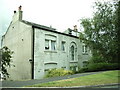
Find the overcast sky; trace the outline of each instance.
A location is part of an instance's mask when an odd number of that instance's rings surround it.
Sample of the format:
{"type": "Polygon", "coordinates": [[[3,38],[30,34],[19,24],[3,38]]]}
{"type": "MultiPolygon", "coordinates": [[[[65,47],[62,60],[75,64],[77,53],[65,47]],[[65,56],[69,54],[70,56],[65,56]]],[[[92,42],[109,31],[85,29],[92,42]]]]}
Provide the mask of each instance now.
{"type": "Polygon", "coordinates": [[[78,29],[80,28],[79,25],[79,18],[80,20],[83,16],[84,17],[88,18],[92,16],[93,9],[92,6],[93,6],[95,1],[98,1],[96,0],[0,0],[0,37],[4,34],[8,27],[12,19],[13,14],[14,10],[18,10],[18,8],[21,4],[23,12],[23,19],[29,21],[43,25],[50,26],[51,26],[61,32],[67,29],[68,28],[73,28],[74,25],[78,25],[78,29]]]}

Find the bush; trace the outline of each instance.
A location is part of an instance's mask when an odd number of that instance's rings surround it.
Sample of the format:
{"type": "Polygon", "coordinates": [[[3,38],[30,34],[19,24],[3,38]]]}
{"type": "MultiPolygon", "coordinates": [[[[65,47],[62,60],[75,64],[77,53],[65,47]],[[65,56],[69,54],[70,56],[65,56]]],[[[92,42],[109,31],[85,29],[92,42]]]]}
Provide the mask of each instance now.
{"type": "Polygon", "coordinates": [[[91,63],[87,65],[87,66],[80,69],[79,72],[89,72],[98,71],[111,70],[116,70],[120,69],[118,65],[118,63],[91,63]]]}
{"type": "Polygon", "coordinates": [[[75,74],[73,72],[69,70],[59,69],[53,69],[49,70],[45,77],[51,77],[62,76],[75,74]]]}
{"type": "Polygon", "coordinates": [[[89,61],[83,61],[83,67],[86,67],[89,63],[89,61]]]}

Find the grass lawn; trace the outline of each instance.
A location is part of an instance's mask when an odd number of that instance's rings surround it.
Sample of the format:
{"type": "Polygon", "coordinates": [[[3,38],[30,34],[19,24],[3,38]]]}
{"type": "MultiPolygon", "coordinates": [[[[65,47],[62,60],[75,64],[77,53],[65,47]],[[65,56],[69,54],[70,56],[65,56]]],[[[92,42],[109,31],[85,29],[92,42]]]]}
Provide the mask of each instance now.
{"type": "Polygon", "coordinates": [[[112,71],[108,71],[96,74],[84,76],[76,78],[62,80],[56,81],[46,83],[31,85],[33,86],[27,86],[30,87],[63,87],[78,86],[83,86],[96,85],[107,84],[118,83],[118,77],[120,80],[120,74],[117,73],[120,73],[120,70],[114,70],[112,71]]]}

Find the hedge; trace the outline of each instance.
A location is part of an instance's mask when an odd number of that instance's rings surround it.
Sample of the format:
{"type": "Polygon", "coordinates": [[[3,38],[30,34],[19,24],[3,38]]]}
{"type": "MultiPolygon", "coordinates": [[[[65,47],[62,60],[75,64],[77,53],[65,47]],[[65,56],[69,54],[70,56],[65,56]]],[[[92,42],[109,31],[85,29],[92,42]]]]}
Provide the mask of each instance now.
{"type": "Polygon", "coordinates": [[[117,63],[91,63],[87,65],[87,66],[80,69],[79,72],[89,72],[98,71],[111,70],[116,70],[120,69],[119,66],[119,64],[117,63]]]}
{"type": "Polygon", "coordinates": [[[61,69],[52,69],[50,70],[49,70],[45,77],[52,77],[61,76],[70,75],[74,74],[73,71],[61,69]]]}

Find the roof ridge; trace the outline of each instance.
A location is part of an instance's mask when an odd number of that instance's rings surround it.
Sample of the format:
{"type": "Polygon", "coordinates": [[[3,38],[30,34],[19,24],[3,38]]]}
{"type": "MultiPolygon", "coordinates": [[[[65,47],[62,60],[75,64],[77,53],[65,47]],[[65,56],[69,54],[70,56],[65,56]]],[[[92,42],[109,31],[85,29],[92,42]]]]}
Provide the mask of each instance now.
{"type": "Polygon", "coordinates": [[[55,31],[57,29],[43,25],[38,24],[33,22],[25,21],[27,20],[22,20],[22,22],[30,25],[39,27],[44,29],[53,30],[55,31]]]}
{"type": "Polygon", "coordinates": [[[61,32],[56,31],[56,29],[51,27],[49,27],[42,25],[31,22],[24,20],[21,21],[26,24],[31,25],[36,28],[42,29],[48,31],[61,34],[72,37],[77,38],[79,37],[75,36],[61,32]]]}

